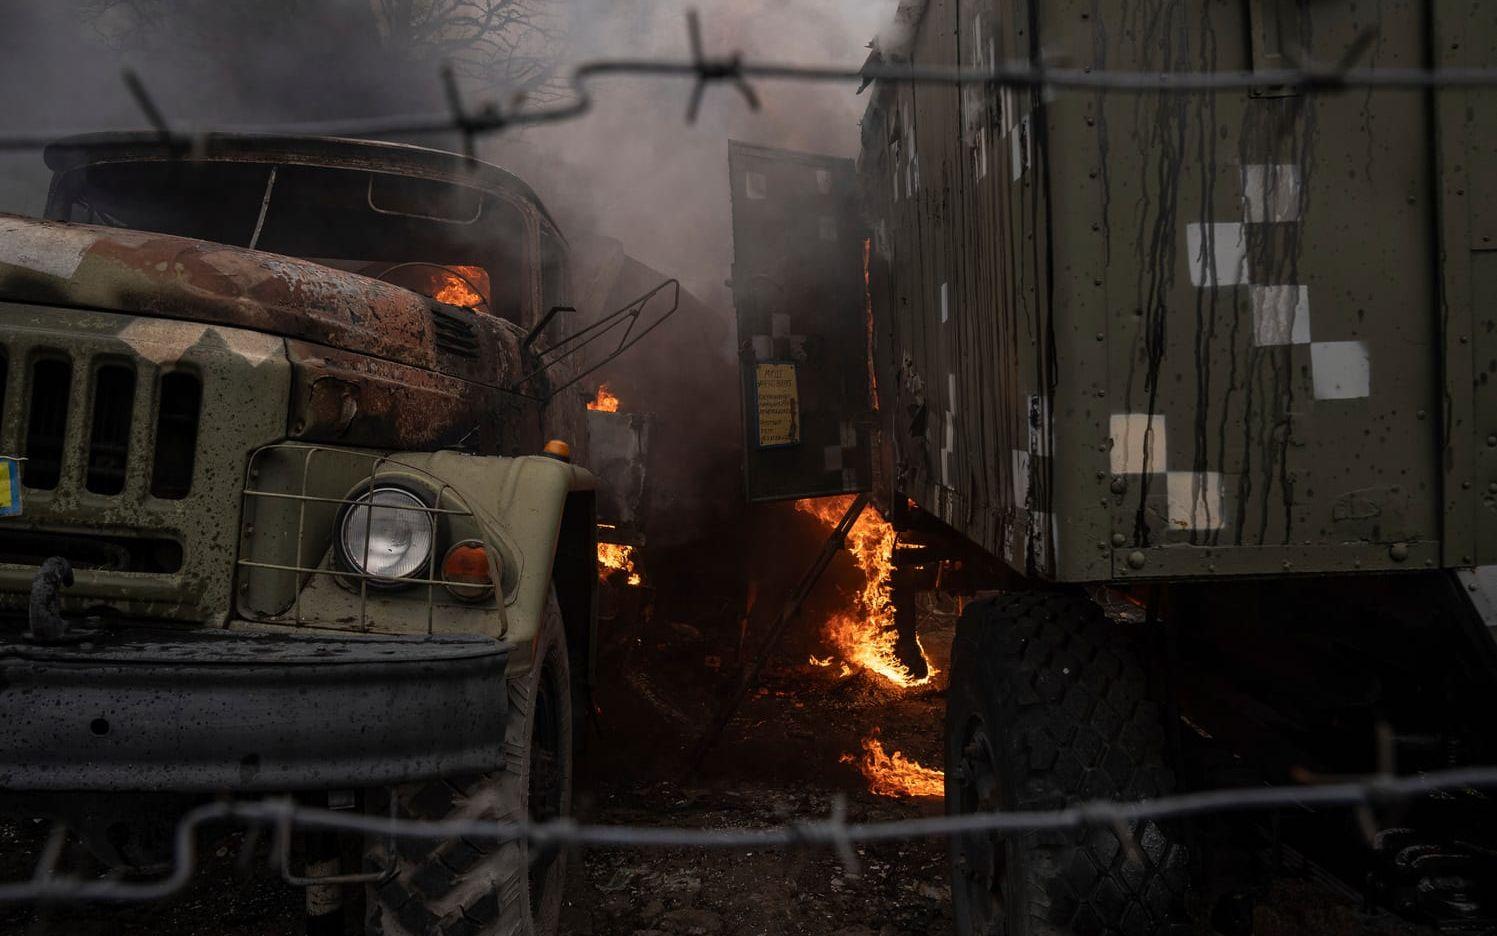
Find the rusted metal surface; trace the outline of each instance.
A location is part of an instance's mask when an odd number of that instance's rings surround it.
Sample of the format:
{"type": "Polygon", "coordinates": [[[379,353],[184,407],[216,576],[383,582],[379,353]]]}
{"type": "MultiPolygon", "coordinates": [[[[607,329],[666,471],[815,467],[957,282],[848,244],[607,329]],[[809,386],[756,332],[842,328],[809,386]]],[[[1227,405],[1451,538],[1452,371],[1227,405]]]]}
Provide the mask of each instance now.
{"type": "Polygon", "coordinates": [[[290,438],[294,440],[387,449],[432,450],[451,447],[483,454],[515,455],[538,451],[543,444],[541,415],[534,403],[491,386],[403,364],[292,340],[286,343],[292,366],[290,438]]]}
{"type": "Polygon", "coordinates": [[[462,312],[482,350],[473,358],[459,357],[441,350],[434,320],[436,302],[397,286],[301,260],[173,236],[0,215],[0,294],[14,300],[224,325],[274,334],[496,385],[517,375],[517,328],[498,317],[462,312]]]}
{"type": "MultiPolygon", "coordinates": [[[[1476,415],[1492,408],[1481,335],[1490,331],[1491,247],[1481,241],[1480,218],[1492,215],[1491,92],[1303,96],[1274,89],[1177,96],[1007,93],[880,84],[865,121],[861,169],[875,248],[872,275],[882,410],[887,419],[884,498],[904,496],[1024,574],[1060,581],[1387,570],[1468,565],[1497,558],[1487,519],[1497,502],[1496,430],[1476,415]]],[[[1159,0],[1100,6],[1088,0],[1003,7],[930,0],[907,52],[915,64],[980,66],[1041,58],[1101,69],[1204,71],[1263,68],[1270,54],[1247,14],[1271,0],[1185,5],[1159,0]]],[[[1493,65],[1497,30],[1489,13],[1419,2],[1385,4],[1369,65],[1416,68],[1458,33],[1460,64],[1493,65]]],[[[1355,44],[1364,25],[1348,8],[1310,4],[1285,21],[1285,42],[1330,61],[1355,44]]]]}

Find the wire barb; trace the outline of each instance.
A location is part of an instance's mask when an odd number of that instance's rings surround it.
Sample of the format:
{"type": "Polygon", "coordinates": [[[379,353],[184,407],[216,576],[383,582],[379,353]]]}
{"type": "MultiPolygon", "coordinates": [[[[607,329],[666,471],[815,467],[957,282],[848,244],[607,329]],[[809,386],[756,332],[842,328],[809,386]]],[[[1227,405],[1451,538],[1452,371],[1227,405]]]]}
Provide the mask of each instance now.
{"type": "Polygon", "coordinates": [[[760,98],[745,76],[741,53],[736,52],[724,59],[708,59],[705,54],[699,11],[691,7],[686,14],[692,66],[697,78],[692,90],[686,117],[687,123],[692,125],[696,123],[707,86],[713,82],[729,81],[740,93],[753,111],[758,111],[761,106],[760,98]]]}

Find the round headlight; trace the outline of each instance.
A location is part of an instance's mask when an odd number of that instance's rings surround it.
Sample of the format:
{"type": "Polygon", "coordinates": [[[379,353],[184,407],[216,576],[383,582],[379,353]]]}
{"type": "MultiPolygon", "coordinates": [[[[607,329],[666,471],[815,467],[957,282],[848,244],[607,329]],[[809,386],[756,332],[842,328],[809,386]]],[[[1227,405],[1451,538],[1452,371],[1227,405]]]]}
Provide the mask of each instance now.
{"type": "Polygon", "coordinates": [[[351,569],[369,575],[375,582],[390,585],[428,569],[435,537],[434,521],[425,503],[415,494],[398,487],[379,487],[367,491],[354,500],[343,512],[338,537],[342,558],[351,569]]]}

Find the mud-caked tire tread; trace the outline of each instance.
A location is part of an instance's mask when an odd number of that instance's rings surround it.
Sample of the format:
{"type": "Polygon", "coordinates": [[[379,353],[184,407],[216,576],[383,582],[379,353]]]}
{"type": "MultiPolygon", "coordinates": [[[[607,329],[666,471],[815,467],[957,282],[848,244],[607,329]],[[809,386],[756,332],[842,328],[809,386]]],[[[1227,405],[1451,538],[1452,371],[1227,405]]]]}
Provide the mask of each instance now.
{"type": "MultiPolygon", "coordinates": [[[[983,719],[998,745],[1000,787],[1006,810],[1048,810],[1095,799],[1130,801],[1168,795],[1175,790],[1174,774],[1167,766],[1161,707],[1153,695],[1136,634],[1106,616],[1083,594],[1026,591],[973,602],[964,612],[955,636],[948,714],[948,765],[961,756],[959,734],[974,716],[983,719]]],[[[1145,936],[1176,931],[1183,915],[1189,860],[1176,829],[1148,820],[1129,824],[1133,855],[1114,830],[1095,828],[1079,833],[1025,833],[1006,841],[1005,936],[1145,936]]]]}

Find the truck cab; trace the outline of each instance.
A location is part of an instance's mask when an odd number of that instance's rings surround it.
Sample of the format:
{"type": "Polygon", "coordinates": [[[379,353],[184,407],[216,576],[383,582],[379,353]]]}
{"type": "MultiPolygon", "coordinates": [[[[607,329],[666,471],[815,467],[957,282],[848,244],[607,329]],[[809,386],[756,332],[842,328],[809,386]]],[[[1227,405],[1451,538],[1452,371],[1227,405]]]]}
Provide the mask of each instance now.
{"type": "MultiPolygon", "coordinates": [[[[595,477],[577,464],[588,450],[582,399],[551,395],[573,366],[544,350],[566,322],[567,243],[533,192],[500,168],[431,149],[348,140],[209,137],[187,150],[154,137],[108,135],[60,141],[45,152],[54,175],[44,219],[0,217],[0,494],[0,670],[12,691],[0,698],[0,797],[11,812],[57,817],[112,864],[149,864],[183,806],[209,796],[279,794],[416,818],[551,819],[569,810],[572,697],[585,681],[595,616],[595,477]]],[[[451,842],[404,849],[368,842],[361,868],[322,868],[363,882],[363,912],[344,909],[346,885],[310,883],[308,907],[384,932],[441,932],[461,918],[487,931],[554,930],[564,856],[527,856],[524,842],[492,843],[437,883],[431,869],[454,867],[451,842]]]]}

